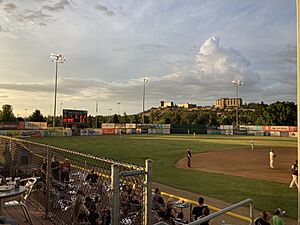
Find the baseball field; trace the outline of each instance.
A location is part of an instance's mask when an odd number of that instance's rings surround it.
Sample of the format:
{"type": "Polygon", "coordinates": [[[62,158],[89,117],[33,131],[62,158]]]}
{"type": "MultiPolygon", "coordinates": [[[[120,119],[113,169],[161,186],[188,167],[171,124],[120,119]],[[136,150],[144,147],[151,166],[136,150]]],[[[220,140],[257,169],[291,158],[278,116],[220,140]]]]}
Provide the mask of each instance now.
{"type": "Polygon", "coordinates": [[[255,149],[250,151],[250,141],[252,137],[241,136],[199,135],[194,136],[190,135],[123,135],[121,136],[96,136],[62,137],[30,138],[31,141],[46,143],[56,146],[68,148],[78,151],[142,165],[146,159],[153,159],[153,181],[202,195],[203,195],[233,203],[252,197],[256,209],[267,209],[273,212],[275,208],[280,207],[286,211],[286,217],[297,218],[297,188],[289,189],[289,183],[291,178],[290,167],[296,158],[297,152],[297,139],[282,137],[254,137],[255,143],[255,149]],[[192,169],[186,167],[185,155],[187,146],[192,149],[192,169]],[[276,155],[273,169],[269,168],[269,158],[268,154],[271,147],[276,155]]]}

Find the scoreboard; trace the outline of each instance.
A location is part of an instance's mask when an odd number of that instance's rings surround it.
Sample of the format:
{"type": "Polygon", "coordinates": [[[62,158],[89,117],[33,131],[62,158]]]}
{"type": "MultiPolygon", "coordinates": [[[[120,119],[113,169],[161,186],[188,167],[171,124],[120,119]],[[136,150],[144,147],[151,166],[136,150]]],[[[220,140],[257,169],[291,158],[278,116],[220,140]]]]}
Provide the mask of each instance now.
{"type": "Polygon", "coordinates": [[[83,125],[83,126],[87,125],[87,111],[81,110],[77,110],[63,109],[63,124],[66,125],[83,125]]]}

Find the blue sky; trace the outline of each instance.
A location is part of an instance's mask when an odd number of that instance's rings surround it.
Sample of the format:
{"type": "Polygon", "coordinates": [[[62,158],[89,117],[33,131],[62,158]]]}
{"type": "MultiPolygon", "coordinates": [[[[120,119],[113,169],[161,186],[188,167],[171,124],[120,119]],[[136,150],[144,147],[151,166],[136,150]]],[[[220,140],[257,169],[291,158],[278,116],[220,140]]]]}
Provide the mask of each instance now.
{"type": "Polygon", "coordinates": [[[59,65],[58,92],[58,110],[65,108],[87,109],[90,114],[95,114],[95,106],[98,99],[100,114],[109,114],[109,109],[116,114],[120,103],[120,112],[135,113],[142,111],[142,79],[147,76],[150,80],[146,88],[146,108],[157,106],[161,100],[172,101],[178,104],[187,102],[199,105],[213,105],[216,99],[224,97],[235,97],[236,91],[230,81],[237,79],[243,80],[244,84],[240,89],[240,96],[246,102],[296,101],[296,27],[295,0],[254,0],[250,1],[232,0],[170,0],[166,1],[146,0],[125,1],[103,0],[92,1],[58,0],[0,0],[0,104],[12,104],[16,115],[24,116],[26,108],[28,115],[37,108],[47,115],[53,112],[54,65],[50,60],[50,53],[60,53],[66,56],[66,63],[59,65]]]}

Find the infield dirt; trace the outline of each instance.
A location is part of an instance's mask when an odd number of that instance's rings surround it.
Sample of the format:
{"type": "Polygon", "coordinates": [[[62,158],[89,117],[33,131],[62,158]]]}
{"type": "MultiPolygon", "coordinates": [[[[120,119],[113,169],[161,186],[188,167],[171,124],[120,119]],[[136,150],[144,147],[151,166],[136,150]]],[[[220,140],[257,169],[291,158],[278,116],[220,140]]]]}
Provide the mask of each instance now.
{"type": "MultiPolygon", "coordinates": [[[[245,149],[221,150],[211,151],[192,155],[192,169],[229,175],[260,179],[279,182],[288,184],[291,180],[290,167],[297,157],[297,148],[273,148],[276,155],[274,162],[275,168],[271,169],[269,166],[269,153],[270,149],[262,148],[256,148],[255,150],[245,149]]],[[[187,168],[186,158],[182,158],[176,163],[176,167],[181,168],[187,168]]]]}

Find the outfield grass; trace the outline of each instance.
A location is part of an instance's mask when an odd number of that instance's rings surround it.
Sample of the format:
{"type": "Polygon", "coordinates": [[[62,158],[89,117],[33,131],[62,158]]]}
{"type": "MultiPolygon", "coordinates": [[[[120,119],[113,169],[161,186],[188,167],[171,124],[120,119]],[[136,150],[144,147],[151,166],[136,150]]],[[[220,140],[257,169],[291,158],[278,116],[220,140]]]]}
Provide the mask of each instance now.
{"type": "MultiPolygon", "coordinates": [[[[193,153],[225,149],[244,148],[250,146],[250,138],[241,136],[202,135],[194,137],[190,135],[124,135],[122,136],[101,136],[61,137],[31,138],[32,141],[42,142],[57,146],[64,147],[83,152],[142,165],[147,158],[153,159],[153,176],[154,181],[197,193],[234,203],[248,198],[252,198],[256,209],[267,209],[273,212],[275,208],[280,207],[287,211],[286,217],[297,218],[297,191],[289,189],[288,184],[284,184],[275,182],[211,173],[176,168],[175,165],[180,158],[185,156],[187,146],[191,147],[193,153]]],[[[256,146],[276,147],[297,147],[297,139],[293,138],[275,137],[255,137],[256,146]]]]}

